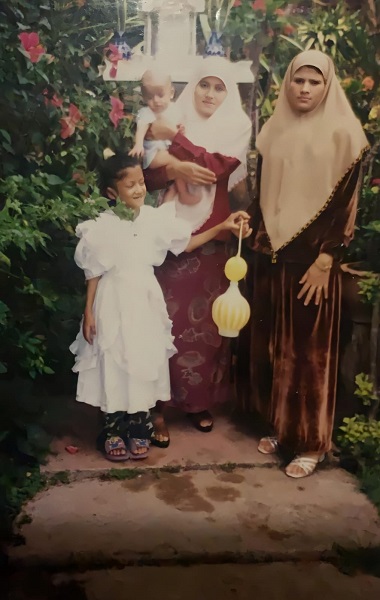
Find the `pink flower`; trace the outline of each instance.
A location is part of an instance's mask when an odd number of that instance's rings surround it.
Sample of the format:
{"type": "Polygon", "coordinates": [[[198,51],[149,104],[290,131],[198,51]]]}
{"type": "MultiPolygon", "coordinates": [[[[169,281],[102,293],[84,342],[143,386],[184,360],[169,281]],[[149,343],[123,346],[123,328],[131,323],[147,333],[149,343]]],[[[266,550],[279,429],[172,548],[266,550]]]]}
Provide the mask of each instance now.
{"type": "Polygon", "coordinates": [[[106,53],[107,58],[112,64],[110,71],[110,77],[115,78],[117,73],[117,69],[119,60],[122,60],[122,55],[119,51],[118,47],[116,45],[110,44],[109,45],[106,49],[107,55],[106,53]]]}
{"type": "Polygon", "coordinates": [[[46,49],[40,44],[39,35],[34,32],[29,33],[24,32],[18,35],[25,54],[29,59],[33,63],[38,63],[42,55],[46,53],[46,49]]]}
{"type": "Polygon", "coordinates": [[[256,1],[252,2],[252,6],[253,10],[260,10],[264,12],[266,11],[266,4],[265,0],[254,0],[256,1]]]}
{"type": "Polygon", "coordinates": [[[283,34],[287,36],[291,36],[295,31],[295,27],[290,24],[285,24],[283,28],[283,34]]]}
{"type": "Polygon", "coordinates": [[[367,76],[363,79],[362,84],[362,85],[365,91],[370,91],[373,89],[374,85],[374,81],[372,77],[371,76],[367,76]]]}
{"type": "Polygon", "coordinates": [[[66,139],[74,134],[76,126],[84,117],[80,112],[78,108],[74,104],[70,104],[69,109],[69,115],[60,119],[61,128],[61,132],[60,134],[62,139],[66,139]]]}
{"type": "Polygon", "coordinates": [[[233,3],[233,7],[238,7],[242,5],[242,4],[241,0],[235,0],[234,5],[233,3]]]}
{"type": "Polygon", "coordinates": [[[43,92],[44,97],[45,95],[44,102],[46,106],[53,106],[56,108],[61,108],[63,104],[63,100],[59,98],[56,94],[51,94],[48,89],[44,89],[43,92]]]}
{"type": "Polygon", "coordinates": [[[109,117],[114,126],[115,130],[117,127],[120,119],[124,118],[124,106],[123,102],[119,99],[115,97],[111,96],[110,99],[111,102],[112,108],[109,114],[109,117]]]}

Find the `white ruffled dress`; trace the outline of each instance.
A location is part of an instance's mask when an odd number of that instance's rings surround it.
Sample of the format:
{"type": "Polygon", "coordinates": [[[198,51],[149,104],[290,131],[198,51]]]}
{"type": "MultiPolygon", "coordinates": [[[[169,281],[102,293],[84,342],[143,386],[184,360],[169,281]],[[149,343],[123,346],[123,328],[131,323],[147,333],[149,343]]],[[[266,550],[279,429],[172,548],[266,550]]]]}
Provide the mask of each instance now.
{"type": "Polygon", "coordinates": [[[169,250],[177,256],[187,247],[191,234],[191,227],[183,220],[176,217],[174,203],[167,203],[158,208],[147,206],[141,207],[139,216],[133,221],[122,220],[111,211],[104,212],[95,220],[89,220],[77,226],[76,234],[80,239],[75,254],[75,261],[84,271],[87,280],[102,275],[98,284],[94,305],[94,313],[96,324],[96,334],[92,346],[83,338],[82,327],[70,349],[76,356],[73,372],[78,372],[77,400],[99,408],[106,413],[125,411],[131,414],[142,411],[146,412],[158,402],[170,400],[169,359],[176,352],[171,331],[172,323],[169,319],[162,291],[154,273],[154,267],[162,264],[169,250]]]}

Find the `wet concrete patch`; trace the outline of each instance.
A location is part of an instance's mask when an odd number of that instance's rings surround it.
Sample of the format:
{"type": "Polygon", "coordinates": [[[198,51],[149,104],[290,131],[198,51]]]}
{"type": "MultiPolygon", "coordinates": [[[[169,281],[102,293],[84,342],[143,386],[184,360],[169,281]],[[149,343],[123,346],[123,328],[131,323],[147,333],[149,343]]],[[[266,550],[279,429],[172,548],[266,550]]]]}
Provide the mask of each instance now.
{"type": "Polygon", "coordinates": [[[209,498],[213,501],[220,502],[234,502],[237,498],[241,497],[241,493],[233,487],[221,486],[215,486],[206,488],[206,493],[209,498]]]}
{"type": "Polygon", "coordinates": [[[203,512],[210,513],[214,511],[214,506],[199,494],[199,492],[193,481],[193,477],[190,473],[175,475],[171,474],[161,473],[159,478],[155,484],[156,496],[168,505],[174,506],[178,511],[203,512]]]}
{"type": "Polygon", "coordinates": [[[157,480],[157,475],[150,473],[146,473],[144,474],[139,474],[136,478],[128,480],[122,482],[122,487],[127,489],[129,491],[139,493],[137,492],[142,492],[148,490],[157,480]]]}
{"type": "Polygon", "coordinates": [[[216,476],[218,480],[227,483],[233,483],[237,484],[241,483],[245,480],[244,476],[238,473],[233,472],[229,473],[227,472],[223,472],[216,476]]]}

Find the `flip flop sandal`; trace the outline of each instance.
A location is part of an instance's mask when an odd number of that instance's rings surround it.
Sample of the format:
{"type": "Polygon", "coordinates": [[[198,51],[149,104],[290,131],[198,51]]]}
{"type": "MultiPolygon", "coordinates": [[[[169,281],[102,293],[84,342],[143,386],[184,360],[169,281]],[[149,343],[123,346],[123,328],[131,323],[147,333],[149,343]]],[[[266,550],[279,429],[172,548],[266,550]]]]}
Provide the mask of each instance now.
{"type": "Polygon", "coordinates": [[[187,415],[196,429],[204,433],[211,432],[213,428],[213,422],[210,425],[204,426],[201,425],[201,421],[205,420],[209,420],[213,421],[211,415],[208,411],[203,411],[196,413],[188,413],[187,415]]]}
{"type": "Polygon", "coordinates": [[[298,479],[299,478],[303,478],[312,475],[316,469],[317,465],[322,462],[325,458],[325,454],[324,454],[317,458],[314,458],[306,456],[297,456],[294,460],[290,462],[288,466],[285,470],[286,475],[289,477],[298,479]],[[291,466],[296,466],[300,468],[303,472],[298,474],[291,474],[287,469],[291,466]]]}
{"type": "Polygon", "coordinates": [[[271,437],[267,436],[269,437],[264,437],[260,439],[259,443],[257,448],[259,452],[266,455],[275,454],[278,450],[278,441],[276,437],[271,437]],[[270,445],[270,449],[269,451],[264,447],[266,446],[270,445]]]}
{"type": "Polygon", "coordinates": [[[170,444],[170,436],[168,440],[157,440],[155,436],[155,432],[154,431],[151,435],[150,442],[151,440],[151,444],[162,449],[168,448],[170,444]]]}
{"type": "Polygon", "coordinates": [[[132,460],[139,460],[147,458],[149,454],[149,439],[133,438],[129,438],[128,443],[129,455],[132,460]],[[137,454],[136,450],[146,448],[146,452],[137,454]]]}
{"type": "Polygon", "coordinates": [[[128,460],[130,458],[130,454],[124,442],[121,437],[117,436],[111,436],[105,440],[103,453],[106,459],[112,462],[120,462],[128,460]],[[117,455],[110,454],[110,452],[116,450],[125,450],[125,454],[121,454],[117,455]]]}

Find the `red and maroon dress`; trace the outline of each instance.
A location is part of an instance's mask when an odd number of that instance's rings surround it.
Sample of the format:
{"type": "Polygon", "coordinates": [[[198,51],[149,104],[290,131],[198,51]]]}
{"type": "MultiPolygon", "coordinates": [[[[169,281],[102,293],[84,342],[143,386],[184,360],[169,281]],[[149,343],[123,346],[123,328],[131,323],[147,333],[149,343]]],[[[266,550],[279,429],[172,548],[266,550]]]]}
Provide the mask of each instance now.
{"type": "MultiPolygon", "coordinates": [[[[211,310],[213,301],[227,289],[228,282],[224,274],[224,268],[227,258],[227,243],[230,238],[230,232],[224,232],[216,238],[190,253],[182,254],[177,257],[169,253],[163,265],[155,271],[164,293],[170,318],[173,322],[173,332],[178,353],[170,359],[170,372],[172,392],[172,404],[189,413],[195,413],[210,409],[216,404],[226,401],[229,395],[229,363],[230,359],[229,340],[220,336],[212,319],[211,310]]],[[[224,221],[230,214],[228,191],[228,180],[230,175],[240,164],[238,159],[215,153],[208,153],[204,148],[193,145],[186,137],[178,133],[168,151],[179,160],[193,162],[214,172],[217,178],[215,198],[212,213],[207,221],[196,233],[200,233],[224,221]]],[[[148,191],[165,188],[168,182],[165,168],[144,171],[148,191]]]]}

